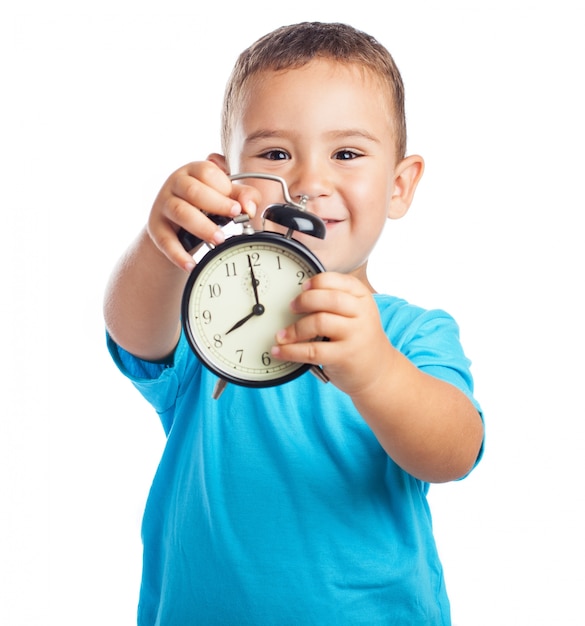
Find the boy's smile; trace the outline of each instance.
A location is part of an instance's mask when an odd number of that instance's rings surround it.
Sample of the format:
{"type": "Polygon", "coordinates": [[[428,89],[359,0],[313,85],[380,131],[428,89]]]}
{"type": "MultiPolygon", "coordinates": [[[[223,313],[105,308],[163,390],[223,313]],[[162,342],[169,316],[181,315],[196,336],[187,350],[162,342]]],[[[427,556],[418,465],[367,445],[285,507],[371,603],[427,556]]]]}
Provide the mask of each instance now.
{"type": "MultiPolygon", "coordinates": [[[[365,281],[365,270],[367,259],[379,236],[388,217],[400,217],[407,211],[414,188],[412,188],[405,204],[403,183],[397,184],[405,162],[397,162],[391,111],[387,88],[369,72],[355,65],[345,65],[319,58],[297,69],[258,74],[248,83],[234,126],[227,157],[230,172],[257,171],[278,175],[286,180],[292,197],[297,200],[303,194],[308,195],[307,208],[323,219],[327,226],[327,238],[322,241],[309,236],[295,235],[315,252],[328,270],[355,274],[365,281]]],[[[279,185],[270,181],[246,180],[262,192],[263,205],[283,201],[279,185]]],[[[415,187],[422,172],[422,159],[415,178],[411,187],[415,187]]]]}

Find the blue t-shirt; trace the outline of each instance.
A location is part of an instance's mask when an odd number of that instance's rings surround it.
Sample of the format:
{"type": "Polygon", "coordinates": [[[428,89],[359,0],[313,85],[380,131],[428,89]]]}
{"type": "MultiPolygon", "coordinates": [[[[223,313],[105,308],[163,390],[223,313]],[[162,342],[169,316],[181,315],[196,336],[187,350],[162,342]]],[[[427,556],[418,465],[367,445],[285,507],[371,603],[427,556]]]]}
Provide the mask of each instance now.
{"type": "MultiPolygon", "coordinates": [[[[143,521],[144,563],[137,622],[142,626],[203,624],[272,626],[305,625],[450,625],[450,611],[426,497],[428,485],[405,472],[389,458],[346,394],[308,373],[280,387],[252,389],[229,384],[218,400],[210,398],[217,379],[192,354],[184,337],[179,342],[172,366],[147,363],[130,355],[108,339],[110,350],[117,364],[158,412],[168,439],[148,499],[143,521]]],[[[425,311],[395,297],[375,295],[388,340],[422,370],[455,385],[472,399],[473,385],[455,321],[443,311],[425,311]]]]}

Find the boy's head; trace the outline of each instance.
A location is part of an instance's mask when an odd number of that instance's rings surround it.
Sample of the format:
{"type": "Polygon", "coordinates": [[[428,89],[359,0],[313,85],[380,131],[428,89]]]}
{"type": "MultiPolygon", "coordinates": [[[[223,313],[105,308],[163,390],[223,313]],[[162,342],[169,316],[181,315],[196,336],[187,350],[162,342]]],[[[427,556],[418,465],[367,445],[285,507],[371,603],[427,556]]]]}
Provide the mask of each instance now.
{"type": "Polygon", "coordinates": [[[406,130],[403,83],[399,72],[389,52],[371,36],[345,24],[335,23],[306,23],[281,27],[259,39],[239,56],[226,88],[222,118],[222,147],[224,154],[228,154],[234,120],[246,94],[246,87],[250,78],[266,71],[280,71],[300,68],[316,58],[322,58],[348,65],[355,65],[370,73],[388,92],[389,108],[393,115],[392,124],[395,136],[397,160],[403,159],[406,152],[406,130]]]}
{"type": "MultiPolygon", "coordinates": [[[[402,82],[398,70],[386,49],[368,35],[342,24],[303,23],[278,29],[255,43],[239,57],[227,87],[223,117],[223,155],[215,154],[208,157],[225,172],[261,172],[279,176],[286,182],[291,198],[307,196],[307,209],[320,217],[326,225],[327,235],[323,241],[300,233],[295,236],[316,254],[328,270],[354,274],[367,285],[366,268],[367,260],[388,219],[398,219],[407,212],[423,170],[423,159],[415,155],[405,156],[406,139],[402,82]]],[[[248,183],[260,192],[263,206],[282,201],[282,191],[275,183],[256,180],[248,183]]],[[[266,228],[258,211],[253,225],[255,229],[266,228]]]]}

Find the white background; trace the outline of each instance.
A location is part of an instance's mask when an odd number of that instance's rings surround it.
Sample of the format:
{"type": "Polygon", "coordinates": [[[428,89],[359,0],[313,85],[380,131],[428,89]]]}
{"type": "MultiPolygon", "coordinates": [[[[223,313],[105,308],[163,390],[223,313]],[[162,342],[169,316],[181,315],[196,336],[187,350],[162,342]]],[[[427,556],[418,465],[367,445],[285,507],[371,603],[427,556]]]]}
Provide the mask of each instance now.
{"type": "Polygon", "coordinates": [[[466,481],[431,488],[437,539],[444,564],[455,624],[463,626],[583,624],[584,559],[583,328],[584,99],[585,13],[579,2],[324,1],[220,3],[179,0],[105,0],[98,2],[14,2],[0,14],[0,203],[2,355],[0,438],[0,624],[119,625],[134,624],[141,563],[140,524],[144,502],[164,441],[156,415],[115,368],[105,349],[101,304],[104,287],[115,260],[142,226],[159,187],[175,168],[219,149],[219,113],[224,83],[237,54],[260,35],[282,24],[306,20],[346,21],[375,35],[391,50],[403,74],[407,92],[409,150],[425,156],[428,167],[409,215],[389,225],[371,262],[374,286],[424,306],[445,308],[458,320],[487,420],[486,459],[466,481]]]}

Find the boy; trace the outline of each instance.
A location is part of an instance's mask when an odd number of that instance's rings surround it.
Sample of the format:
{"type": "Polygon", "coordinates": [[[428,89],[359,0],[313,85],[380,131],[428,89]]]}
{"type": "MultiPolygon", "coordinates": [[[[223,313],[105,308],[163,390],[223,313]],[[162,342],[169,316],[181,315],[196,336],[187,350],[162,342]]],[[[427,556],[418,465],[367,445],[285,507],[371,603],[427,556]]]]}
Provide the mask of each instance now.
{"type": "Polygon", "coordinates": [[[228,84],[223,110],[222,154],[182,167],[169,177],[154,202],[147,226],[119,263],[107,289],[105,309],[109,348],[117,364],[159,412],[168,440],[150,492],[143,523],[144,565],[139,608],[139,624],[279,624],[426,624],[450,624],[449,607],[426,499],[429,483],[458,479],[470,472],[480,456],[484,430],[455,321],[442,311],[425,311],[393,297],[376,294],[367,277],[367,259],[387,219],[405,215],[424,169],[420,156],[407,156],[402,80],[388,52],[371,37],[343,24],[305,23],[279,29],[259,40],[240,56],[228,84]],[[277,333],[272,353],[278,359],[320,364],[331,381],[326,385],[308,374],[279,387],[256,390],[230,384],[218,400],[210,399],[216,380],[192,355],[180,330],[180,298],[194,259],[181,246],[176,235],[180,227],[210,243],[221,244],[225,235],[205,214],[234,216],[246,211],[260,230],[260,208],[282,200],[278,184],[262,180],[231,183],[228,173],[259,171],[283,176],[293,197],[308,196],[307,207],[326,221],[327,235],[323,241],[298,234],[328,269],[307,282],[290,307],[302,315],[297,323],[277,333]],[[328,336],[328,342],[310,341],[317,336],[328,336]]]}

